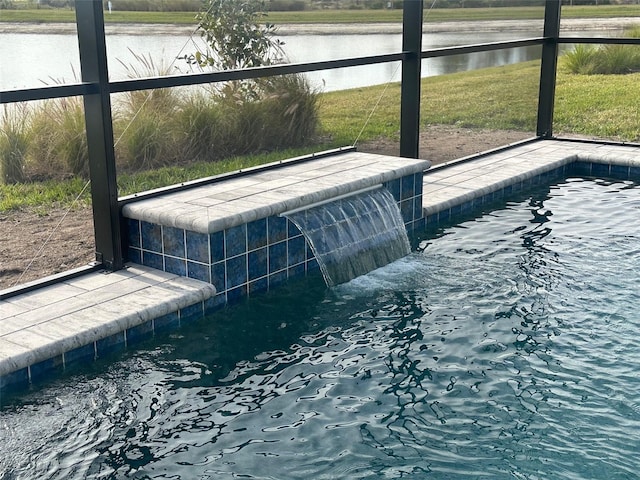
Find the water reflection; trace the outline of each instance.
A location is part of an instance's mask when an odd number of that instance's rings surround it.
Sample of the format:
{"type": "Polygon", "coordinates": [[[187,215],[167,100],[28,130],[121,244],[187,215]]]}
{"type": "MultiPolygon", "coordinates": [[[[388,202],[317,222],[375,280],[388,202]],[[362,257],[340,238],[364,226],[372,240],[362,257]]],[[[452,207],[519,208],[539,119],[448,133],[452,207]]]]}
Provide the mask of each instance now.
{"type": "MultiPolygon", "coordinates": [[[[0,65],[4,65],[0,81],[0,89],[28,88],[53,83],[52,79],[75,82],[80,71],[76,37],[72,35],[46,34],[3,33],[1,37],[3,46],[0,50],[0,65]]],[[[176,58],[204,47],[199,36],[177,35],[111,35],[106,37],[110,76],[111,80],[128,79],[127,67],[137,64],[136,55],[148,56],[158,65],[170,66],[175,74],[190,72],[189,65],[176,58]]],[[[337,34],[333,35],[294,35],[282,37],[285,42],[285,50],[291,62],[309,62],[397,52],[401,50],[401,34],[371,34],[351,35],[337,34]]],[[[535,46],[423,60],[423,76],[431,76],[526,61],[540,58],[540,48],[535,46]]],[[[307,74],[313,85],[325,91],[346,89],[400,80],[399,63],[384,64],[314,72],[307,74]]],[[[447,32],[424,34],[423,39],[423,49],[527,38],[540,36],[539,30],[507,32],[447,32]]],[[[588,36],[591,32],[571,32],[575,35],[583,34],[588,36]]]]}

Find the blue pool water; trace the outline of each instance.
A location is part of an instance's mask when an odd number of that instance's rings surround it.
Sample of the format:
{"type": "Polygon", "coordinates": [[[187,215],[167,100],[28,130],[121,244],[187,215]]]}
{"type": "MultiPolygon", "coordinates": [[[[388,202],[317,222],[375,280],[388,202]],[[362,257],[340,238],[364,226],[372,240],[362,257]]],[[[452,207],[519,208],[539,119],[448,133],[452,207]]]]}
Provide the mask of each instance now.
{"type": "Polygon", "coordinates": [[[640,249],[640,188],[629,182],[570,179],[455,225],[444,226],[435,234],[415,239],[416,250],[410,256],[339,287],[327,289],[320,278],[310,279],[238,305],[126,353],[73,372],[32,391],[3,400],[0,421],[0,478],[273,479],[634,479],[640,471],[640,249]]]}

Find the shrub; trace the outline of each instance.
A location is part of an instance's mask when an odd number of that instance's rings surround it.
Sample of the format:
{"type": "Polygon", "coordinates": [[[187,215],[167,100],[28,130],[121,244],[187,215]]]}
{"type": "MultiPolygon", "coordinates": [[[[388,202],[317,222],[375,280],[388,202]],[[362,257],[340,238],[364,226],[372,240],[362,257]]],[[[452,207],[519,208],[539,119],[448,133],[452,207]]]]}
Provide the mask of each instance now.
{"type": "Polygon", "coordinates": [[[244,84],[239,82],[229,82],[219,91],[201,92],[187,97],[176,116],[178,124],[174,128],[179,134],[179,139],[176,143],[179,147],[180,155],[193,160],[215,161],[237,155],[270,151],[275,149],[303,145],[315,136],[318,123],[317,104],[317,94],[310,89],[304,77],[295,74],[258,80],[252,91],[252,99],[247,98],[244,84]]]}
{"type": "Polygon", "coordinates": [[[21,183],[24,179],[24,166],[26,157],[30,142],[30,138],[29,123],[30,111],[27,104],[15,104],[14,108],[5,105],[2,118],[2,122],[0,126],[0,177],[1,183],[8,184],[21,183]]]}
{"type": "MultiPolygon", "coordinates": [[[[318,123],[317,93],[312,90],[304,76],[300,75],[288,75],[266,78],[259,85],[263,92],[265,109],[268,116],[267,121],[269,128],[268,138],[284,143],[287,147],[301,145],[308,141],[315,135],[318,123]]],[[[275,143],[270,148],[279,147],[275,143]]]]}
{"type": "MultiPolygon", "coordinates": [[[[176,89],[169,88],[126,92],[123,98],[116,108],[116,119],[114,127],[116,138],[116,151],[120,165],[129,169],[136,170],[154,168],[172,163],[175,159],[175,141],[174,118],[179,108],[180,102],[176,89]]],[[[128,78],[135,78],[153,76],[168,75],[171,67],[161,64],[156,64],[150,57],[132,53],[139,65],[125,65],[128,78]]]]}
{"type": "Polygon", "coordinates": [[[33,149],[31,161],[29,167],[33,176],[38,177],[43,176],[47,178],[64,177],[71,175],[77,175],[83,177],[88,177],[88,152],[86,139],[83,101],[80,97],[67,97],[48,100],[42,103],[33,115],[32,126],[33,149]]]}
{"type": "MultiPolygon", "coordinates": [[[[640,70],[640,46],[630,45],[622,45],[612,44],[595,47],[588,45],[579,44],[563,56],[565,66],[569,72],[576,74],[623,74],[634,73],[640,70]]],[[[631,38],[640,38],[640,27],[633,27],[624,31],[624,36],[631,38]]]]}
{"type": "Polygon", "coordinates": [[[233,115],[220,102],[218,93],[200,90],[195,93],[187,96],[184,100],[177,118],[177,129],[179,133],[179,150],[182,158],[196,161],[213,161],[232,156],[234,151],[235,133],[233,129],[233,115]]]}
{"type": "Polygon", "coordinates": [[[573,49],[563,55],[564,65],[568,70],[570,72],[576,74],[592,74],[595,67],[594,63],[597,52],[597,49],[590,45],[578,44],[573,49]]]}

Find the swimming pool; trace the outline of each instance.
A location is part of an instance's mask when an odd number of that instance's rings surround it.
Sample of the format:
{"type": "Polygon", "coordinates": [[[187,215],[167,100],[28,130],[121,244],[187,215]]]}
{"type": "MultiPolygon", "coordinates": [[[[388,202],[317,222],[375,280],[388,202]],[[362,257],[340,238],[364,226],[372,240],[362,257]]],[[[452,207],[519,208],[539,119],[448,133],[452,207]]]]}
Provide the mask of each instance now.
{"type": "Polygon", "coordinates": [[[166,336],[159,336],[142,348],[72,372],[50,384],[14,398],[4,398],[0,418],[0,470],[9,478],[257,478],[261,479],[382,478],[517,478],[530,479],[635,478],[640,468],[640,338],[637,285],[640,280],[640,232],[636,224],[640,206],[640,188],[631,182],[574,179],[532,192],[461,223],[442,226],[435,234],[413,239],[417,250],[406,258],[335,289],[327,289],[319,277],[291,284],[282,291],[257,297],[166,336]]]}

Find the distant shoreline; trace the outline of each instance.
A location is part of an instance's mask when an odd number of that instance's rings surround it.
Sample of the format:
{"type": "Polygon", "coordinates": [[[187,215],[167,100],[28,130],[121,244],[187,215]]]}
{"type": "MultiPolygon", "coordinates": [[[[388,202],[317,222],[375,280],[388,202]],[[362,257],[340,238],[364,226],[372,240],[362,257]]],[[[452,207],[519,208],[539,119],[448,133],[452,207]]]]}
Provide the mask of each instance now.
{"type": "MultiPolygon", "coordinates": [[[[294,35],[370,34],[400,34],[403,26],[399,23],[354,23],[352,24],[283,24],[278,26],[277,34],[281,36],[294,35]]],[[[452,22],[426,22],[424,33],[436,33],[462,31],[470,32],[521,31],[542,28],[543,20],[476,21],[452,22]]],[[[107,34],[117,35],[188,35],[196,31],[196,25],[158,24],[120,23],[107,23],[105,29],[107,34]]],[[[640,24],[640,19],[636,17],[623,17],[600,19],[564,19],[561,25],[562,31],[597,30],[619,30],[626,27],[640,24]]],[[[50,23],[28,22],[20,23],[0,22],[0,35],[4,33],[31,34],[76,34],[75,23],[50,23]]]]}

